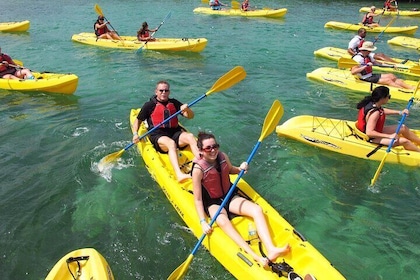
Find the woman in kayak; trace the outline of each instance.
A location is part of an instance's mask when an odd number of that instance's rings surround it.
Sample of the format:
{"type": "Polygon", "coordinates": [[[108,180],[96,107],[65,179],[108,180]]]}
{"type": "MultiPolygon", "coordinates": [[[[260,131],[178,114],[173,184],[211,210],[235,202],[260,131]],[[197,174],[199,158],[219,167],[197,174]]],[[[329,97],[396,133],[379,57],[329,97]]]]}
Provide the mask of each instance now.
{"type": "Polygon", "coordinates": [[[12,59],[10,56],[1,52],[1,46],[0,49],[0,78],[7,79],[35,79],[33,75],[29,69],[18,66],[12,59]]]}
{"type": "Polygon", "coordinates": [[[94,25],[94,30],[96,35],[98,39],[113,39],[122,40],[115,31],[112,31],[108,29],[107,24],[110,22],[106,21],[105,23],[105,17],[100,15],[94,25]]]}
{"type": "Polygon", "coordinates": [[[387,11],[397,11],[398,9],[398,5],[395,0],[386,0],[384,3],[384,9],[387,11]],[[393,2],[396,3],[396,6],[393,6],[392,4],[393,2]]]}
{"type": "Polygon", "coordinates": [[[248,11],[250,7],[249,6],[249,0],[244,0],[244,1],[241,5],[241,10],[244,11],[248,11]]]}
{"type": "Polygon", "coordinates": [[[351,68],[351,73],[358,76],[361,80],[372,83],[376,83],[395,87],[399,88],[403,88],[407,89],[414,90],[414,86],[405,83],[402,79],[398,79],[394,74],[390,73],[377,74],[373,74],[372,69],[372,65],[384,65],[384,64],[374,59],[374,54],[371,52],[377,49],[371,41],[365,41],[361,47],[359,48],[359,52],[353,56],[353,60],[354,60],[360,64],[351,68]]]}
{"type": "Polygon", "coordinates": [[[362,24],[369,27],[379,27],[379,23],[374,22],[373,19],[376,16],[378,16],[378,14],[375,14],[376,8],[377,7],[373,6],[369,9],[371,10],[365,14],[362,21],[362,24]]]}
{"type": "Polygon", "coordinates": [[[218,0],[210,0],[209,3],[210,8],[213,10],[219,10],[223,9],[220,7],[224,6],[228,6],[228,5],[223,3],[218,0]]]}
{"type": "MultiPolygon", "coordinates": [[[[200,153],[200,157],[194,160],[192,172],[193,189],[195,206],[199,217],[203,232],[207,234],[211,233],[212,229],[207,222],[206,215],[213,218],[225,198],[232,184],[229,178],[229,174],[238,174],[243,170],[247,170],[248,166],[245,161],[238,167],[232,165],[227,155],[220,151],[214,135],[203,132],[198,133],[197,145],[200,153]]],[[[273,244],[264,214],[261,207],[240,194],[237,188],[219,215],[216,220],[217,225],[239,246],[247,252],[256,261],[265,267],[268,267],[270,261],[274,262],[276,258],[289,252],[291,247],[287,244],[283,247],[277,247],[273,244]],[[261,256],[255,253],[250,246],[235,229],[230,220],[232,214],[237,215],[241,215],[253,218],[257,231],[259,237],[267,250],[267,258],[261,256]]]]}
{"type": "Polygon", "coordinates": [[[395,133],[398,125],[385,126],[386,115],[409,114],[409,110],[405,108],[403,111],[399,111],[381,107],[387,103],[391,97],[389,93],[389,88],[384,86],[379,86],[374,89],[371,95],[367,96],[357,104],[357,108],[359,111],[358,115],[357,128],[369,137],[369,142],[388,146],[394,138],[394,146],[402,146],[407,150],[420,152],[418,145],[420,145],[420,138],[406,126],[402,125],[398,135],[395,133]]]}
{"type": "Polygon", "coordinates": [[[150,32],[155,32],[157,31],[157,28],[150,30],[148,27],[148,26],[147,22],[143,22],[141,28],[138,30],[137,35],[137,39],[140,41],[152,41],[157,40],[151,36],[153,36],[153,33],[151,35],[150,32]]]}

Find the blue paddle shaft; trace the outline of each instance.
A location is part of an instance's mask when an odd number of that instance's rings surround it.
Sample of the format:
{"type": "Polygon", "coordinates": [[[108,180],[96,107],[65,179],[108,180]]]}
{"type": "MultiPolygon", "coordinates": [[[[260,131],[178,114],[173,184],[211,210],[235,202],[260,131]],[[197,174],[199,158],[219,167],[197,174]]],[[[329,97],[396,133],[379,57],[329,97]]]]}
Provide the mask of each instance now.
{"type": "MultiPolygon", "coordinates": [[[[397,136],[404,122],[407,115],[408,114],[404,113],[400,121],[396,130],[396,131],[397,136]]],[[[389,153],[395,141],[395,139],[394,137],[391,141],[391,142],[388,147],[386,152],[389,153]]],[[[414,99],[415,98],[411,98],[408,103],[406,109],[409,110],[413,103],[414,99]]]]}
{"type": "MultiPolygon", "coordinates": [[[[226,196],[212,219],[209,224],[210,228],[212,226],[222,210],[229,200],[233,193],[239,181],[245,172],[245,170],[241,170],[226,196]]],[[[206,237],[206,233],[202,234],[202,235],[191,253],[191,255],[195,255],[205,237],[206,237]]],[[[253,158],[261,143],[261,141],[258,141],[247,160],[247,164],[249,164],[252,159],[253,158]]]]}

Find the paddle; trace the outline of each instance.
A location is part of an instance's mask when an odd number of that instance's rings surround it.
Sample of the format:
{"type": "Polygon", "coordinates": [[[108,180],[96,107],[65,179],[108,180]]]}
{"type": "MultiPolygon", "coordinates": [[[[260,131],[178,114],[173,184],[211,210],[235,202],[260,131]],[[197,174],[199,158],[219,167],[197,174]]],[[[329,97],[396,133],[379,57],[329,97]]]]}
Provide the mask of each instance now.
{"type": "MultiPolygon", "coordinates": [[[[378,167],[377,171],[375,172],[374,176],[371,180],[370,188],[374,185],[377,180],[384,165],[386,159],[395,141],[395,138],[393,138],[390,143],[383,158],[378,167]]],[[[415,90],[414,89],[414,94],[412,98],[409,101],[406,108],[408,111],[412,105],[414,101],[414,98],[420,86],[420,82],[418,82],[418,83],[415,90]]],[[[408,114],[404,113],[398,125],[395,134],[396,132],[397,136],[404,122],[407,115],[408,114]]]]}
{"type": "MultiPolygon", "coordinates": [[[[410,72],[414,74],[419,74],[420,76],[420,66],[414,66],[410,67],[395,65],[373,65],[376,66],[384,68],[395,68],[406,69],[410,72]]],[[[338,67],[341,68],[350,68],[355,66],[360,65],[360,64],[352,59],[341,57],[338,61],[338,67]]]]}
{"type": "MultiPolygon", "coordinates": [[[[101,8],[98,4],[95,4],[94,8],[97,14],[103,17],[107,21],[110,26],[120,38],[121,38],[120,36],[116,30],[111,24],[108,20],[104,15],[101,8]]],[[[121,39],[122,43],[124,44],[123,40],[121,39]]]]}
{"type": "Polygon", "coordinates": [[[231,4],[232,9],[240,9],[241,8],[241,4],[237,1],[232,1],[231,4]]]}
{"type": "MultiPolygon", "coordinates": [[[[192,102],[188,104],[188,108],[192,106],[207,96],[215,92],[222,91],[227,89],[244,79],[246,76],[246,72],[242,66],[236,66],[231,70],[218,79],[213,85],[211,89],[201,96],[192,102]]],[[[106,156],[99,161],[98,166],[99,171],[104,170],[105,165],[120,158],[123,153],[135,144],[132,142],[123,149],[119,151],[106,156]]],[[[144,134],[139,136],[139,140],[141,140],[152,132],[157,129],[170,120],[178,115],[183,111],[179,110],[174,114],[170,116],[144,134]]]]}
{"type": "Polygon", "coordinates": [[[393,17],[387,25],[382,31],[375,39],[373,42],[373,44],[375,44],[386,30],[391,24],[395,21],[396,17],[393,17]]]}
{"type": "MultiPolygon", "coordinates": [[[[167,20],[171,17],[171,10],[162,21],[160,24],[153,33],[152,33],[150,37],[152,37],[160,28],[164,23],[167,20]]],[[[147,45],[148,41],[147,41],[137,50],[137,54],[138,53],[147,45]]]]}
{"type": "MultiPolygon", "coordinates": [[[[272,105],[265,119],[260,137],[258,141],[247,160],[247,164],[249,164],[255,154],[261,143],[267,136],[273,132],[283,115],[284,109],[279,101],[275,100],[272,105]]],[[[176,269],[172,273],[168,278],[168,280],[181,279],[185,274],[195,254],[198,250],[202,242],[206,236],[205,232],[196,244],[193,250],[186,260],[176,269]]],[[[222,203],[209,224],[211,227],[226,204],[230,199],[240,179],[243,175],[245,171],[241,170],[222,203]]]]}

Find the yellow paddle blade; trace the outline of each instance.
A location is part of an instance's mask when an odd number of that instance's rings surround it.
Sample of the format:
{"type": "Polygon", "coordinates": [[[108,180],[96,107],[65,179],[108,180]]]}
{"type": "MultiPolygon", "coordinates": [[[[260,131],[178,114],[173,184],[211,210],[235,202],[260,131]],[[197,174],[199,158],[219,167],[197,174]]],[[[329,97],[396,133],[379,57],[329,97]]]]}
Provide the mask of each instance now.
{"type": "Polygon", "coordinates": [[[370,188],[371,187],[375,184],[375,183],[379,177],[381,171],[384,165],[386,159],[388,155],[388,153],[385,153],[385,154],[379,166],[378,167],[377,171],[375,172],[374,176],[371,180],[370,188]]]}
{"type": "Polygon", "coordinates": [[[176,269],[175,269],[167,279],[168,280],[178,280],[183,278],[186,273],[188,268],[192,261],[193,257],[193,256],[191,253],[186,260],[176,269]]]}
{"type": "Polygon", "coordinates": [[[418,91],[419,91],[420,87],[420,80],[417,84],[415,89],[413,93],[413,97],[415,98],[418,91]]]}
{"type": "Polygon", "coordinates": [[[284,109],[280,101],[276,100],[275,100],[265,118],[262,130],[262,132],[258,141],[261,142],[263,139],[274,131],[277,125],[282,117],[284,113],[284,109]]]}
{"type": "Polygon", "coordinates": [[[17,64],[15,65],[22,66],[23,66],[23,62],[19,60],[15,59],[12,60],[17,64]]]}
{"type": "Polygon", "coordinates": [[[208,4],[210,2],[207,0],[202,0],[200,1],[204,4],[208,4]]]}
{"type": "Polygon", "coordinates": [[[246,72],[242,66],[236,66],[217,80],[209,91],[204,94],[207,96],[214,92],[221,91],[231,87],[232,86],[242,80],[246,77],[246,72]]]}
{"type": "Polygon", "coordinates": [[[231,4],[232,9],[240,9],[241,5],[238,1],[232,1],[231,4]]]}
{"type": "Polygon", "coordinates": [[[126,149],[123,149],[121,150],[108,155],[101,159],[99,163],[98,164],[98,168],[100,171],[104,169],[104,166],[108,164],[117,160],[121,157],[125,150],[126,149]]]}
{"type": "Polygon", "coordinates": [[[360,64],[352,59],[341,57],[338,61],[338,68],[351,68],[351,67],[359,65],[360,64]]]}
{"type": "Polygon", "coordinates": [[[94,8],[97,14],[101,16],[104,16],[101,8],[98,4],[95,4],[94,8]]]}

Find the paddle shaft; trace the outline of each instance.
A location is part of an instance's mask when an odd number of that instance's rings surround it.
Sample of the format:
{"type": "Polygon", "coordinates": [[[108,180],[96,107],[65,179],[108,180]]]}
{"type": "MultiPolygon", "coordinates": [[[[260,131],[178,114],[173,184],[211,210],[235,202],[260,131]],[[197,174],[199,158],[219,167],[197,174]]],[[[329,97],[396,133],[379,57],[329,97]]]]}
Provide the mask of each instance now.
{"type": "Polygon", "coordinates": [[[386,27],[382,31],[375,39],[373,42],[374,45],[379,39],[381,35],[382,37],[382,35],[389,26],[395,21],[396,17],[393,17],[386,27]]]}
{"type": "MultiPolygon", "coordinates": [[[[156,33],[165,22],[166,20],[170,18],[171,14],[171,10],[162,21],[158,27],[156,29],[151,35],[151,37],[156,33]]],[[[136,51],[139,52],[141,50],[147,45],[148,41],[147,41],[136,51]]]]}

